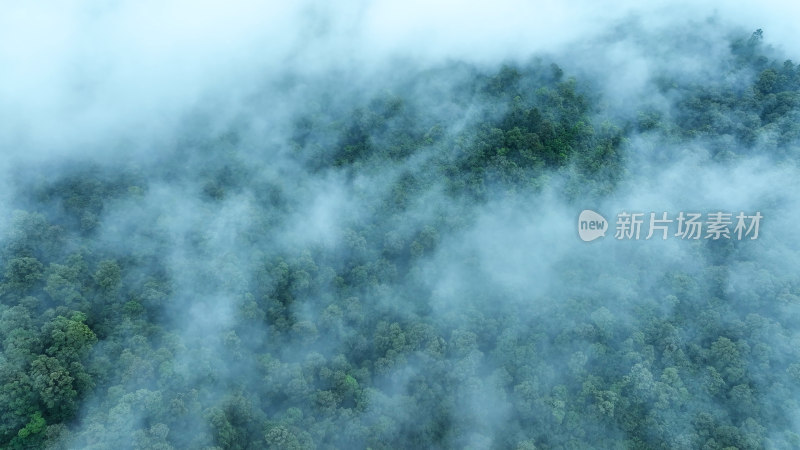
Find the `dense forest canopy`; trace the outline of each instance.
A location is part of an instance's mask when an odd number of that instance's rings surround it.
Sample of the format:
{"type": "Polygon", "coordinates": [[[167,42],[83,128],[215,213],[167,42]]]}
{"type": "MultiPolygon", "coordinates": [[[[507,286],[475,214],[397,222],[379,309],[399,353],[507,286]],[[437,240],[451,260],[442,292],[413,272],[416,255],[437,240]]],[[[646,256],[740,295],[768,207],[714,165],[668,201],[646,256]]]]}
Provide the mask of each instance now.
{"type": "Polygon", "coordinates": [[[237,108],[213,96],[198,98],[189,112],[169,121],[168,133],[154,123],[152,139],[103,128],[97,140],[63,134],[90,149],[31,156],[9,148],[50,141],[3,131],[0,146],[8,147],[0,228],[0,448],[283,449],[373,448],[646,449],[800,449],[800,290],[797,225],[800,135],[800,66],[768,41],[769,29],[746,32],[711,19],[674,30],[650,30],[632,18],[602,37],[604,45],[660,50],[647,55],[653,69],[636,82],[595,63],[579,49],[494,62],[447,60],[414,64],[401,60],[363,72],[307,71],[294,66],[233,92],[237,108]],[[575,231],[576,214],[586,207],[603,211],[756,210],[765,216],[759,240],[581,241],[575,231]]]}

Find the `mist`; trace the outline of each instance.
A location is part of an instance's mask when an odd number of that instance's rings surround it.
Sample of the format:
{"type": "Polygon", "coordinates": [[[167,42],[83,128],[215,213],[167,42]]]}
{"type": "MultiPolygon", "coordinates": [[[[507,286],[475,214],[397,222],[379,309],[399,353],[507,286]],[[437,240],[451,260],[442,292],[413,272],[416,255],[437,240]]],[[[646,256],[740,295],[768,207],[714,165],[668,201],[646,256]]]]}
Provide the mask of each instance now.
{"type": "Polygon", "coordinates": [[[63,2],[43,6],[11,1],[0,12],[0,448],[486,448],[709,448],[795,448],[800,446],[800,283],[798,277],[800,67],[794,20],[800,7],[779,2],[674,2],[597,4],[593,2],[339,2],[175,2],[63,2]],[[672,224],[668,236],[636,239],[618,239],[615,230],[619,213],[719,213],[763,215],[758,239],[681,239],[672,224]],[[577,233],[578,214],[587,208],[602,214],[610,227],[603,238],[585,243],[577,233]]]}

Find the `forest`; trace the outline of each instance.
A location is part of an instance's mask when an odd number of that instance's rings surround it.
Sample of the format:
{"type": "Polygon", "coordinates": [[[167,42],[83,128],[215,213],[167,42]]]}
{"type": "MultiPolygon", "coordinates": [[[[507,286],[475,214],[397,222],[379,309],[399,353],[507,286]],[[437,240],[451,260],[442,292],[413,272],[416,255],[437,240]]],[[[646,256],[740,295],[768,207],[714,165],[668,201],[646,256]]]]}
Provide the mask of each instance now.
{"type": "MultiPolygon", "coordinates": [[[[232,114],[202,107],[185,116],[146,159],[124,141],[102,141],[114,158],[70,157],[5,162],[0,244],[0,448],[17,449],[437,449],[800,449],[800,282],[796,228],[800,141],[800,68],[784,51],[767,43],[768,29],[751,32],[710,24],[725,37],[722,53],[707,54],[701,76],[686,76],[682,67],[661,71],[645,85],[650,96],[622,111],[592,67],[558,53],[490,64],[454,60],[386,71],[396,75],[358,86],[335,75],[294,73],[265,86],[232,114]],[[657,210],[735,208],[764,214],[760,238],[752,241],[697,241],[579,242],[574,219],[587,206],[613,212],[626,208],[657,210]]],[[[708,35],[699,29],[669,43],[671,53],[692,52],[708,35]]]]}

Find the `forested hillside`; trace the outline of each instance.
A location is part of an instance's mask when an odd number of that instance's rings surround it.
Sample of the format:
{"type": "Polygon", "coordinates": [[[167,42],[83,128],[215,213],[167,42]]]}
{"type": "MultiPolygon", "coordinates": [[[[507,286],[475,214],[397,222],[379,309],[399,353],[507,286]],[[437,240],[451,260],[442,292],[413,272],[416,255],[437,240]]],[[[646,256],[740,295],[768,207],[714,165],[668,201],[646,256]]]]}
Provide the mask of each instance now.
{"type": "Polygon", "coordinates": [[[322,74],[279,79],[283,99],[254,96],[221,126],[214,109],[199,109],[145,159],[125,150],[126,142],[107,143],[115,158],[26,161],[13,165],[0,233],[0,448],[161,449],[498,448],[521,449],[800,449],[800,282],[793,223],[800,128],[800,67],[764,42],[764,32],[731,34],[724,55],[708,55],[716,74],[705,79],[675,78],[668,73],[653,81],[653,95],[668,100],[623,115],[612,110],[603,87],[574,61],[560,61],[557,55],[495,65],[451,61],[404,71],[362,87],[322,74]],[[664,195],[675,212],[708,197],[702,208],[724,208],[723,200],[765,214],[761,238],[751,241],[650,241],[582,243],[576,236],[574,220],[585,207],[662,208],[655,195],[633,196],[631,186],[664,195]],[[694,183],[681,175],[702,183],[721,178],[753,190],[671,192],[694,183]],[[641,178],[660,170],[678,174],[652,191],[641,178]]]}

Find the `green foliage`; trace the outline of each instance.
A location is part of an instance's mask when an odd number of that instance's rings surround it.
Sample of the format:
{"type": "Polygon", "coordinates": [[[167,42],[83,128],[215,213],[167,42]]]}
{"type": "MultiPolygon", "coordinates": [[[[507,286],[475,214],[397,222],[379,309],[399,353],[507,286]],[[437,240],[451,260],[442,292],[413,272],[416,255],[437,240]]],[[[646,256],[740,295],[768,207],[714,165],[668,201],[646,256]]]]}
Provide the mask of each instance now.
{"type": "MultiPolygon", "coordinates": [[[[602,272],[606,279],[629,273],[618,289],[588,293],[597,272],[557,265],[565,285],[556,298],[539,299],[529,292],[509,293],[478,275],[468,289],[454,289],[448,279],[432,280],[430,268],[460,233],[476,224],[476,206],[503,196],[533,197],[554,178],[561,180],[566,202],[613,194],[624,173],[627,138],[641,132],[682,144],[705,138],[718,150],[735,140],[734,152],[770,151],[780,159],[797,153],[800,71],[790,60],[780,64],[765,57],[761,31],[733,43],[725,66],[748,82],[663,80],[664,93],[678,99],[675,116],[644,110],[628,123],[611,122],[591,85],[571,77],[555,64],[507,65],[492,71],[453,64],[425,73],[421,80],[340,108],[308,107],[289,134],[292,170],[306,170],[318,180],[342,180],[354,197],[336,243],[274,242],[293,225],[287,218],[307,214],[302,183],[273,181],[235,132],[204,142],[181,143],[178,161],[143,176],[135,168],[70,170],[58,179],[29,181],[23,189],[32,212],[16,211],[2,246],[0,302],[0,448],[31,448],[68,445],[77,448],[515,448],[519,449],[570,448],[797,448],[800,439],[794,432],[800,386],[800,354],[788,336],[796,332],[796,317],[785,314],[800,300],[797,279],[764,268],[755,282],[728,289],[726,261],[747,254],[735,247],[722,257],[712,248],[697,250],[706,272],[653,274],[636,260],[602,272]],[[153,191],[152,184],[190,185],[187,204],[203,225],[196,230],[160,209],[152,221],[118,233],[148,245],[115,245],[103,236],[118,223],[104,220],[110,211],[131,209],[153,191]],[[239,223],[216,223],[220,208],[237,208],[245,202],[255,211],[239,223]],[[435,106],[471,111],[457,127],[428,110],[435,106]],[[417,92],[428,89],[443,97],[423,102],[417,92]],[[378,188],[364,189],[362,181],[378,178],[378,188]]],[[[469,253],[452,255],[454,276],[473,278],[478,259],[469,253]]]]}
{"type": "Polygon", "coordinates": [[[15,290],[21,293],[25,293],[29,291],[42,276],[43,266],[36,258],[28,257],[16,258],[9,261],[6,266],[5,277],[5,282],[8,289],[15,290]]]}

